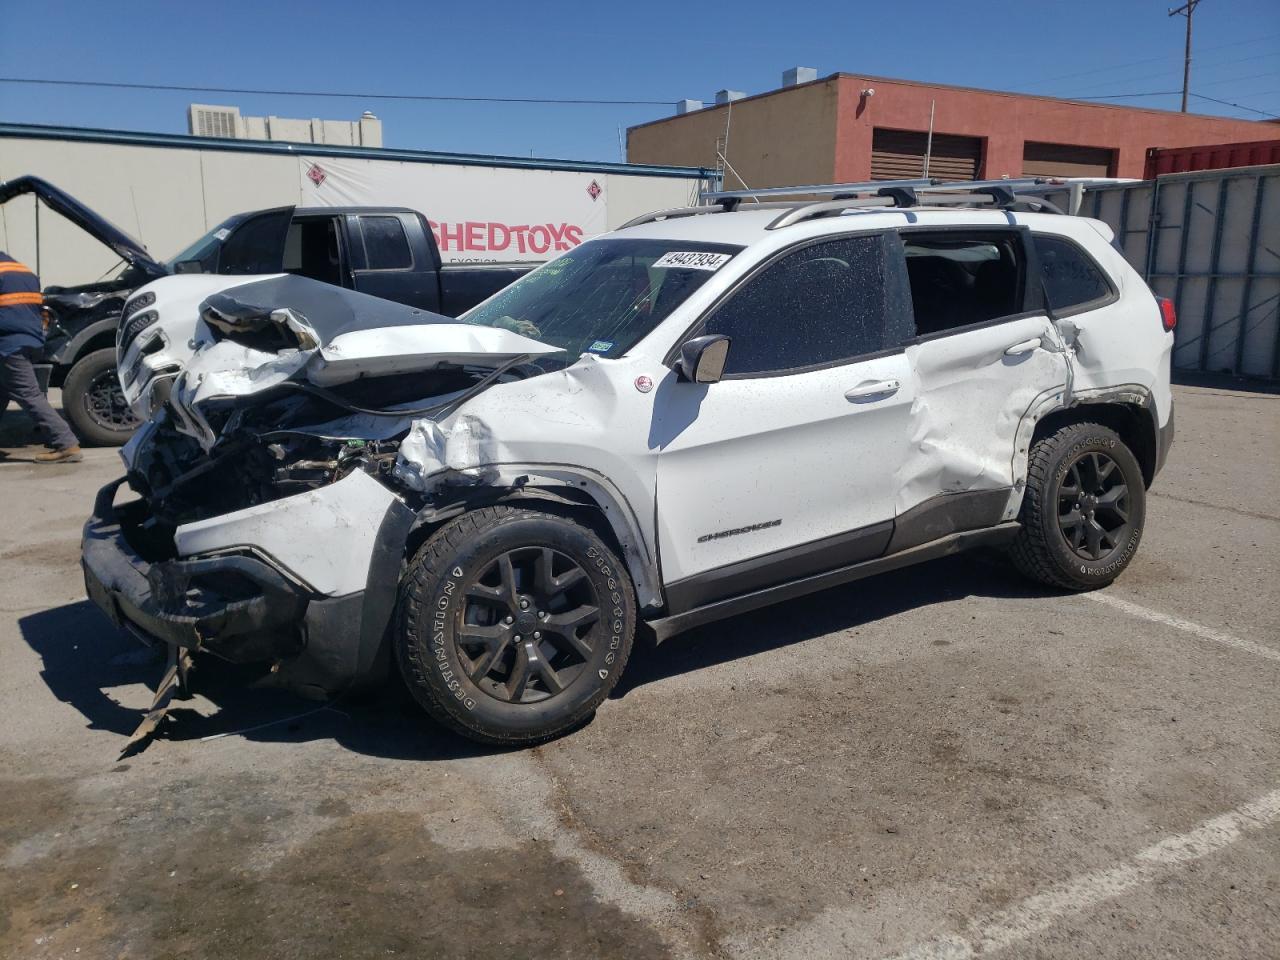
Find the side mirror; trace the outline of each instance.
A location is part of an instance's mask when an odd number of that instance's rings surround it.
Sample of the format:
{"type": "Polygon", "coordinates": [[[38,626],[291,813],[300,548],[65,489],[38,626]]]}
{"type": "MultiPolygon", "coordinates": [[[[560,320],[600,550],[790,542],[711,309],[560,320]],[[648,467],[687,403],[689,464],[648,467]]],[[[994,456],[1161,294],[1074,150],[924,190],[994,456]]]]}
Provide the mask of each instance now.
{"type": "Polygon", "coordinates": [[[174,274],[197,274],[203,272],[203,264],[198,260],[188,260],[177,262],[174,266],[174,274]]]}
{"type": "Polygon", "coordinates": [[[721,334],[713,334],[693,338],[682,345],[676,368],[681,379],[689,382],[702,383],[716,383],[722,379],[731,340],[728,336],[721,334]]]}

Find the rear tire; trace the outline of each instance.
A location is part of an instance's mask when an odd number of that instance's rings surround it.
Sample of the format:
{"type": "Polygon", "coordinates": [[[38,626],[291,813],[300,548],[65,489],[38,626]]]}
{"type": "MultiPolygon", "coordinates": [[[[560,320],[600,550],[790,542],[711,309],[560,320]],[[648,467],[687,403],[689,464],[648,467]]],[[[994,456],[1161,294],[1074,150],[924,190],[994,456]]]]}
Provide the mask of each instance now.
{"type": "Polygon", "coordinates": [[[418,550],[402,579],[395,643],[400,669],[414,698],[438,722],[468,738],[486,744],[513,746],[543,742],[574,728],[593,713],[619,679],[630,654],[637,618],[633,586],[623,565],[593,531],[562,516],[508,506],[492,506],[468,512],[440,529],[418,550]]]}
{"type": "Polygon", "coordinates": [[[1035,442],[1030,452],[1026,488],[1020,514],[1021,528],[1008,553],[1021,573],[1042,583],[1077,591],[1091,590],[1112,583],[1132,560],[1141,539],[1145,516],[1145,484],[1138,460],[1115,432],[1096,423],[1070,424],[1035,442]]]}
{"type": "Polygon", "coordinates": [[[72,427],[85,444],[98,446],[119,446],[125,443],[140,424],[133,414],[120,387],[116,367],[116,351],[112,348],[103,348],[87,354],[74,363],[67,375],[62,388],[62,406],[72,427]]]}

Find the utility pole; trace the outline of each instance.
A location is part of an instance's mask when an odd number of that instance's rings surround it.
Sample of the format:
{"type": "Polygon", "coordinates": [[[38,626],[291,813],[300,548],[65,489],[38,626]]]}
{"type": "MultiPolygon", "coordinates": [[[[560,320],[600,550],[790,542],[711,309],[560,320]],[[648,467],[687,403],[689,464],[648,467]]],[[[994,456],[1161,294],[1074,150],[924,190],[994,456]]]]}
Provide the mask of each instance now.
{"type": "Polygon", "coordinates": [[[1183,15],[1186,19],[1186,31],[1184,65],[1184,74],[1182,90],[1181,112],[1186,113],[1188,106],[1189,83],[1192,45],[1192,18],[1196,7],[1201,0],[1188,0],[1180,7],[1169,10],[1168,16],[1183,15]]]}
{"type": "Polygon", "coordinates": [[[929,124],[928,129],[925,155],[924,153],[922,176],[927,179],[929,176],[929,169],[934,128],[936,100],[931,100],[929,124]]]}

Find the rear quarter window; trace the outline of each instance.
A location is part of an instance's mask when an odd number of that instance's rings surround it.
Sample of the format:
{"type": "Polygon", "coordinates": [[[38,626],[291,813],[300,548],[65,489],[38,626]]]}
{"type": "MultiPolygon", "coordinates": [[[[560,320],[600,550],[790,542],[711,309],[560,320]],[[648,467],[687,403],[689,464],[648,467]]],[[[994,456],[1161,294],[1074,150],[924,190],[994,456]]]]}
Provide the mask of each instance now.
{"type": "Polygon", "coordinates": [[[413,261],[407,237],[400,219],[394,216],[365,216],[360,218],[366,256],[367,268],[373,270],[406,269],[412,267],[413,261]]]}
{"type": "Polygon", "coordinates": [[[1115,292],[1107,276],[1091,257],[1077,244],[1065,238],[1046,235],[1034,235],[1033,240],[1039,264],[1048,306],[1057,314],[1098,306],[1114,298],[1115,292]]]}

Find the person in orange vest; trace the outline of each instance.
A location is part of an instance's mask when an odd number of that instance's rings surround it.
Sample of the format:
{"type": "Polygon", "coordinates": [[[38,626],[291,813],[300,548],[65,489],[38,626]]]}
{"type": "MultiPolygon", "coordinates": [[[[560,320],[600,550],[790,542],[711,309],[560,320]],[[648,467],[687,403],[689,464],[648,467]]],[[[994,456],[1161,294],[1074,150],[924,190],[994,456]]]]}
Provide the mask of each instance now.
{"type": "Polygon", "coordinates": [[[44,329],[41,310],[43,301],[39,280],[29,268],[0,251],[0,416],[6,410],[11,398],[30,414],[44,435],[49,450],[35,455],[34,461],[41,464],[75,462],[82,460],[82,453],[77,438],[68,425],[54,410],[41,390],[32,361],[44,344],[44,329]]]}

